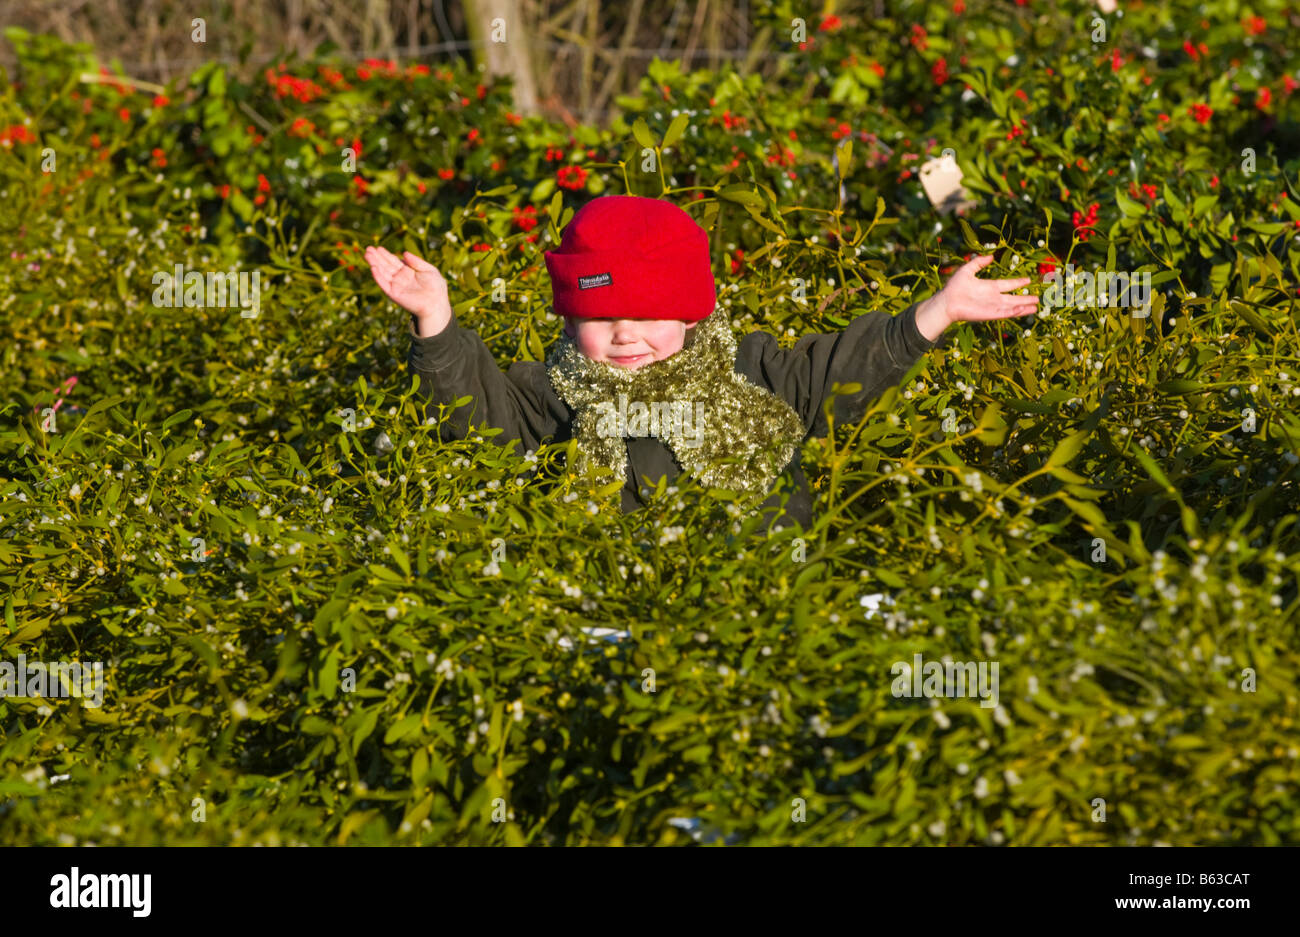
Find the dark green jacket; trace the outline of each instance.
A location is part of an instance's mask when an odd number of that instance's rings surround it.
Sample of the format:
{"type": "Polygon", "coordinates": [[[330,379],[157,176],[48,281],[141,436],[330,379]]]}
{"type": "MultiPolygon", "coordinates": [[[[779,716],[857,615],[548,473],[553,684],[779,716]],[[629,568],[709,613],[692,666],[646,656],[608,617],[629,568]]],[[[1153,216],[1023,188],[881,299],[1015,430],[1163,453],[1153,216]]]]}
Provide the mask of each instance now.
{"type": "MultiPolygon", "coordinates": [[[[880,310],[859,315],[842,332],[806,335],[788,349],[780,348],[774,335],[754,331],[739,340],[735,371],[786,400],[804,422],[808,439],[827,435],[828,428],[821,408],[834,383],[860,383],[860,393],[837,397],[834,415],[837,423],[857,423],[872,400],[899,382],[915,362],[936,344],[925,339],[915,325],[915,303],[896,316],[880,310]]],[[[432,404],[449,404],[466,395],[474,400],[451,413],[443,430],[444,438],[464,439],[470,427],[484,424],[504,430],[497,442],[516,440],[525,448],[536,450],[544,440],[563,441],[569,439],[572,413],[553,391],[542,362],[515,362],[503,373],[479,336],[472,330],[460,327],[454,318],[438,335],[421,338],[413,334],[408,366],[420,379],[420,389],[432,404]]],[[[668,447],[654,436],[628,437],[628,478],[621,495],[623,512],[638,509],[661,476],[671,480],[682,471],[668,447]]],[[[780,507],[782,481],[793,485],[786,512],[805,527],[811,526],[811,497],[797,450],[763,507],[780,507]]],[[[768,523],[780,522],[773,511],[768,523]]]]}

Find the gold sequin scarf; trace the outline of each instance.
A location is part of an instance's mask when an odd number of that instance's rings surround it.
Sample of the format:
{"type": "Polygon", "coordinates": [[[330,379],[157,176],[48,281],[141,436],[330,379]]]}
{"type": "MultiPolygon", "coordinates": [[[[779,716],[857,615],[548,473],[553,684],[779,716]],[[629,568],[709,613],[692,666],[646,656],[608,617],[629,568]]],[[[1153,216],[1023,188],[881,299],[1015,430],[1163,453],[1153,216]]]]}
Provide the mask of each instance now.
{"type": "Polygon", "coordinates": [[[577,445],[576,471],[583,476],[591,464],[623,475],[629,457],[625,437],[655,435],[667,445],[683,469],[707,486],[765,494],[807,433],[801,419],[786,401],[735,372],[737,341],[720,306],[694,328],[694,343],[669,357],[631,370],[587,358],[563,332],[546,358],[547,375],[556,393],[575,413],[572,434],[577,445]]]}

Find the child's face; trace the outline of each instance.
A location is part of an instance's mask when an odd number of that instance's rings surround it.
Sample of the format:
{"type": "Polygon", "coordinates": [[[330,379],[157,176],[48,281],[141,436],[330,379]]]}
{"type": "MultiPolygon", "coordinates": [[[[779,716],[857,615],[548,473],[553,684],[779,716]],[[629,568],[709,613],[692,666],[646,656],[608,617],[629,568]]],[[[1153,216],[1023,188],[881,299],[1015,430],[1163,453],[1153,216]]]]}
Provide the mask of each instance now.
{"type": "Polygon", "coordinates": [[[578,350],[588,358],[621,367],[635,369],[654,361],[665,359],[683,348],[688,328],[693,328],[696,323],[688,323],[678,320],[605,319],[575,319],[566,317],[565,333],[575,340],[578,350]]]}

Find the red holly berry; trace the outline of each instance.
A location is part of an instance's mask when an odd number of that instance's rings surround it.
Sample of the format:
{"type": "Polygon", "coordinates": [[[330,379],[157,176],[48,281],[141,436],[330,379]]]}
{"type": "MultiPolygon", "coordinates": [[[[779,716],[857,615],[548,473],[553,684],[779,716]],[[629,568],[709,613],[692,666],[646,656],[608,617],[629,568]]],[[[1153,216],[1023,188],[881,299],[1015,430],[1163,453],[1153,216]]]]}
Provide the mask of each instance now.
{"type": "Polygon", "coordinates": [[[556,172],[557,184],[562,187],[575,190],[584,186],[589,172],[582,167],[574,165],[559,168],[556,172]]]}

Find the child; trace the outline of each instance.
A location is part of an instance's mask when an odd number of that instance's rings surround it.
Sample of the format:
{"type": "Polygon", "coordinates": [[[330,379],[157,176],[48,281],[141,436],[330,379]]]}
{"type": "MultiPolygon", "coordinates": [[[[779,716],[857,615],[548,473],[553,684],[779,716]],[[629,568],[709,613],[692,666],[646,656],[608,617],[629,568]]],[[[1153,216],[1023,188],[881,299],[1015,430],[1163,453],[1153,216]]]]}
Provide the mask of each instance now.
{"type": "Polygon", "coordinates": [[[534,451],[545,440],[577,439],[579,472],[592,463],[624,475],[622,511],[639,508],[660,479],[688,471],[706,485],[771,494],[761,508],[780,508],[779,477],[792,483],[786,514],[806,527],[811,525],[811,496],[799,459],[800,442],[829,431],[821,409],[834,383],[859,382],[861,391],[835,399],[836,422],[857,422],[875,397],[898,382],[952,322],[990,320],[1034,314],[1038,297],[1005,292],[1026,286],[1030,279],[980,280],[974,275],[994,258],[978,256],[956,271],[940,292],[894,316],[880,310],[859,315],[840,333],[806,335],[787,351],[769,333],[752,332],[737,342],[715,290],[707,233],[683,210],[664,200],[634,196],[603,196],[574,213],[556,250],[545,253],[556,312],[565,318],[564,333],[542,362],[515,362],[503,374],[478,334],[457,324],[444,280],[436,268],[408,251],[401,260],[380,246],[365,251],[374,279],[391,300],[411,312],[412,343],[408,366],[420,377],[421,391],[434,403],[449,404],[466,395],[474,399],[447,417],[451,438],[464,438],[480,422],[503,430],[499,442],[516,440],[534,451]]]}

